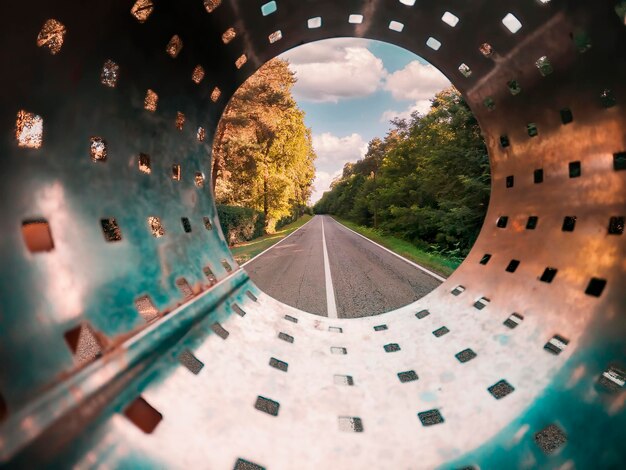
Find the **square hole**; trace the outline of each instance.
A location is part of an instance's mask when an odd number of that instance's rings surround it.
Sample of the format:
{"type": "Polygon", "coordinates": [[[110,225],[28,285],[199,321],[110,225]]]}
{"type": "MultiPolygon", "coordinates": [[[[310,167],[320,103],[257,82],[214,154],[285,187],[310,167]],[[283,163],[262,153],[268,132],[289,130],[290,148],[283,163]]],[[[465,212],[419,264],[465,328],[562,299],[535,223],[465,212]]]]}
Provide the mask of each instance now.
{"type": "Polygon", "coordinates": [[[235,464],[234,469],[235,470],[266,470],[265,467],[256,464],[244,459],[240,458],[238,458],[235,464]]]}
{"type": "Polygon", "coordinates": [[[582,173],[581,165],[580,161],[569,162],[569,177],[572,178],[580,177],[582,173]]]}
{"type": "Polygon", "coordinates": [[[408,370],[410,371],[399,372],[397,375],[401,383],[405,383],[418,380],[419,377],[418,377],[417,373],[413,370],[408,370]]]}
{"type": "Polygon", "coordinates": [[[339,417],[338,422],[339,430],[345,432],[363,432],[364,428],[363,429],[363,424],[361,418],[357,417],[339,417]]]}
{"type": "Polygon", "coordinates": [[[514,175],[510,175],[506,177],[506,188],[510,188],[514,187],[514,175]]]}
{"type": "Polygon", "coordinates": [[[397,21],[391,21],[389,24],[388,28],[391,30],[398,32],[402,32],[404,27],[404,24],[397,21]]]}
{"type": "Polygon", "coordinates": [[[513,329],[517,327],[523,320],[523,316],[517,313],[512,313],[503,323],[504,325],[511,329],[513,329]]]}
{"type": "Polygon", "coordinates": [[[626,170],[626,152],[618,152],[613,155],[613,166],[615,171],[626,170]]]}
{"type": "MultiPolygon", "coordinates": [[[[257,302],[258,299],[257,298],[249,289],[248,291],[247,289],[246,294],[252,301],[257,302]]],[[[226,261],[224,260],[221,262],[223,263],[226,261]]]]}
{"type": "Polygon", "coordinates": [[[383,325],[378,325],[373,327],[374,329],[374,331],[380,331],[387,330],[388,328],[386,324],[381,324],[383,325]]]}
{"type": "Polygon", "coordinates": [[[363,20],[363,15],[357,14],[350,14],[348,19],[349,23],[354,24],[361,24],[363,20]]]}
{"type": "Polygon", "coordinates": [[[298,319],[294,317],[289,315],[285,315],[284,318],[284,319],[294,323],[298,323],[298,319]]]}
{"type": "Polygon", "coordinates": [[[385,345],[384,344],[384,349],[387,353],[400,351],[401,349],[398,343],[390,343],[385,345]]]}
{"type": "Polygon", "coordinates": [[[472,349],[468,348],[456,354],[455,355],[455,356],[459,362],[464,363],[469,361],[477,357],[477,355],[472,349]]]}
{"type": "Polygon", "coordinates": [[[180,181],[181,177],[181,167],[179,164],[176,164],[172,165],[172,179],[176,181],[180,181]]]}
{"type": "Polygon", "coordinates": [[[209,286],[211,286],[217,283],[217,279],[213,272],[209,266],[205,266],[203,269],[203,272],[209,281],[209,286]]]}
{"type": "Polygon", "coordinates": [[[438,51],[440,48],[442,44],[440,41],[432,37],[429,37],[426,42],[426,45],[432,49],[436,51],[438,51]]]}
{"type": "Polygon", "coordinates": [[[204,0],[204,5],[207,12],[207,13],[211,13],[217,8],[221,5],[221,0],[204,0]]]}
{"type": "Polygon", "coordinates": [[[235,65],[237,69],[239,69],[244,65],[247,63],[247,55],[245,54],[243,54],[239,56],[235,62],[235,65]]]}
{"type": "Polygon", "coordinates": [[[505,270],[508,272],[512,273],[515,272],[518,267],[520,263],[520,261],[514,259],[510,261],[505,270]]]}
{"type": "Polygon", "coordinates": [[[577,216],[566,216],[564,219],[562,226],[562,231],[567,232],[573,232],[575,228],[577,218],[575,217],[577,216]]]}
{"type": "Polygon", "coordinates": [[[196,172],[194,175],[194,183],[197,188],[202,188],[204,185],[205,181],[205,177],[203,173],[201,172],[196,172]]]}
{"type": "Polygon", "coordinates": [[[567,436],[556,424],[551,424],[534,435],[535,442],[544,453],[551,454],[555,452],[567,442],[567,436]]]}
{"type": "Polygon", "coordinates": [[[137,0],[131,9],[131,14],[139,23],[143,23],[146,21],[153,11],[154,7],[152,0],[137,0]]]}
{"type": "Polygon", "coordinates": [[[535,123],[530,123],[528,124],[527,125],[527,132],[530,137],[534,137],[538,135],[538,131],[537,127],[535,123]]]}
{"type": "Polygon", "coordinates": [[[503,216],[499,217],[496,224],[498,228],[506,228],[506,227],[508,223],[508,216],[503,216]]]}
{"type": "Polygon", "coordinates": [[[536,216],[529,216],[528,221],[527,219],[526,229],[528,230],[532,230],[536,229],[538,222],[538,217],[536,216]]]}
{"type": "MultiPolygon", "coordinates": [[[[206,230],[210,231],[211,229],[212,231],[212,225],[209,217],[204,216],[203,218],[203,222],[206,230]]],[[[230,269],[230,266],[229,267],[230,269]]]]}
{"type": "Polygon", "coordinates": [[[492,256],[491,254],[484,254],[479,263],[482,265],[487,265],[490,260],[492,256]]]}
{"type": "Polygon", "coordinates": [[[502,148],[506,148],[510,146],[510,142],[508,137],[507,135],[503,135],[501,136],[500,137],[500,144],[502,148]]]}
{"type": "Polygon", "coordinates": [[[175,122],[175,126],[177,130],[182,131],[184,126],[185,118],[185,117],[184,113],[180,112],[177,112],[177,114],[175,122]]]}
{"type": "Polygon", "coordinates": [[[600,96],[600,100],[601,104],[604,108],[610,108],[616,105],[616,99],[615,99],[613,91],[609,89],[605,89],[601,92],[600,96]]]}
{"type": "Polygon", "coordinates": [[[314,17],[307,20],[307,25],[309,29],[313,29],[320,28],[322,25],[322,18],[320,17],[314,17]]]}
{"type": "Polygon", "coordinates": [[[333,377],[333,381],[335,385],[349,386],[353,386],[354,385],[354,381],[352,376],[346,375],[334,375],[333,377]]]}
{"type": "Polygon", "coordinates": [[[17,113],[16,125],[16,129],[15,133],[17,142],[19,147],[36,149],[41,148],[43,136],[43,120],[41,116],[21,110],[17,113]]]}
{"type": "Polygon", "coordinates": [[[147,218],[148,225],[152,234],[155,238],[159,238],[165,236],[165,231],[162,225],[160,218],[155,216],[151,216],[147,218]]]}
{"type": "Polygon", "coordinates": [[[510,385],[505,379],[499,381],[495,384],[487,388],[488,392],[497,399],[501,399],[509,394],[514,391],[514,387],[510,385]]]}
{"type": "Polygon", "coordinates": [[[344,333],[343,332],[342,328],[339,327],[329,326],[328,329],[329,332],[342,333],[344,333]]]}
{"type": "Polygon", "coordinates": [[[27,220],[22,223],[22,235],[27,249],[32,253],[48,252],[54,250],[54,244],[49,224],[45,219],[36,219],[34,220],[27,220]]]}
{"type": "Polygon", "coordinates": [[[567,339],[559,335],[555,335],[544,345],[544,349],[558,356],[566,347],[569,342],[567,339]]]}
{"type": "Polygon", "coordinates": [[[541,75],[545,77],[553,73],[553,68],[547,56],[541,56],[535,63],[536,67],[538,68],[541,75]]]}
{"type": "Polygon", "coordinates": [[[224,259],[220,261],[222,262],[221,263],[224,268],[228,273],[232,272],[232,268],[230,264],[224,259]]]}
{"type": "Polygon", "coordinates": [[[556,268],[548,267],[544,270],[544,271],[540,278],[540,281],[548,283],[551,283],[554,279],[558,271],[556,268]]]}
{"type": "Polygon", "coordinates": [[[467,78],[471,76],[472,74],[472,72],[469,66],[464,63],[462,63],[458,68],[459,72],[465,77],[467,78]]]}
{"type": "Polygon", "coordinates": [[[443,326],[436,330],[431,333],[436,337],[440,337],[446,334],[450,331],[447,327],[443,326]]]}
{"type": "Polygon", "coordinates": [[[136,426],[146,434],[151,434],[156,428],[163,418],[163,415],[160,413],[146,401],[143,397],[139,396],[124,409],[124,415],[136,426]]]}
{"type": "Polygon", "coordinates": [[[65,340],[73,355],[74,359],[78,365],[88,364],[102,355],[102,347],[98,338],[89,323],[84,322],[68,331],[64,335],[65,340]]]}
{"type": "Polygon", "coordinates": [[[288,363],[285,362],[280,360],[273,357],[271,357],[269,363],[270,366],[281,371],[286,372],[288,371],[288,363]]]}
{"type": "Polygon", "coordinates": [[[192,232],[192,228],[189,219],[186,217],[182,217],[181,220],[182,225],[185,233],[190,233],[192,232]]]}
{"type": "Polygon", "coordinates": [[[103,65],[100,78],[101,83],[106,86],[111,88],[115,88],[116,86],[119,74],[119,65],[111,60],[106,60],[103,65]]]}
{"type": "Polygon", "coordinates": [[[507,86],[510,92],[513,96],[518,95],[522,91],[521,87],[517,81],[515,80],[511,80],[507,82],[507,86]]]}
{"type": "Polygon", "coordinates": [[[294,343],[294,337],[283,332],[279,332],[278,337],[280,339],[289,343],[294,343]]]}
{"type": "Polygon", "coordinates": [[[216,322],[211,325],[211,330],[221,338],[224,340],[226,340],[230,334],[220,323],[216,322]]]}
{"type": "Polygon", "coordinates": [[[597,382],[608,391],[611,392],[616,392],[624,388],[626,381],[626,372],[616,367],[611,366],[601,374],[597,382]]]}
{"type": "Polygon", "coordinates": [[[277,416],[279,411],[280,404],[275,401],[262,396],[258,396],[254,407],[258,410],[266,413],[273,416],[277,416]]]}
{"type": "Polygon", "coordinates": [[[179,362],[191,372],[195,375],[198,375],[204,366],[204,363],[197,358],[189,349],[185,349],[179,354],[178,358],[179,362]]]}
{"type": "Polygon", "coordinates": [[[37,47],[46,47],[52,55],[56,55],[61,50],[66,32],[66,27],[58,21],[53,19],[46,20],[38,34],[37,39],[37,47]]]}
{"type": "Polygon", "coordinates": [[[417,413],[420,420],[423,426],[429,426],[445,422],[441,414],[438,409],[434,409],[426,411],[417,413]]]}
{"type": "Polygon", "coordinates": [[[216,87],[212,90],[210,98],[213,102],[217,102],[221,95],[221,90],[217,87],[216,87]]]}
{"type": "Polygon", "coordinates": [[[121,231],[117,223],[115,218],[108,218],[104,219],[101,219],[101,225],[106,242],[112,242],[121,241],[122,239],[121,231]]]}
{"type": "Polygon", "coordinates": [[[522,25],[522,24],[512,13],[508,13],[502,20],[502,22],[504,25],[510,32],[515,34],[517,32],[521,29],[522,25]]]}
{"type": "Polygon", "coordinates": [[[539,184],[543,182],[544,180],[544,173],[543,169],[535,169],[533,174],[534,182],[535,184],[539,184]]]}
{"type": "Polygon", "coordinates": [[[458,24],[459,20],[459,18],[453,14],[447,11],[443,14],[443,15],[441,19],[442,21],[452,27],[454,27],[458,24]]]}
{"type": "Polygon", "coordinates": [[[240,306],[236,304],[232,304],[231,308],[232,306],[233,311],[241,317],[243,317],[247,314],[240,306]]]}
{"type": "Polygon", "coordinates": [[[457,296],[464,292],[465,291],[465,287],[461,285],[456,286],[451,292],[451,294],[457,296]]]}
{"type": "Polygon", "coordinates": [[[492,97],[487,97],[483,102],[484,105],[487,109],[491,110],[495,109],[495,102],[492,97]]]}
{"type": "Polygon", "coordinates": [[[192,81],[197,84],[199,84],[203,79],[205,75],[205,71],[201,65],[197,65],[194,69],[192,73],[192,81]]]}
{"type": "Polygon", "coordinates": [[[225,45],[226,44],[230,43],[237,35],[236,31],[233,27],[229,27],[222,35],[222,41],[225,45]]]}
{"type": "Polygon", "coordinates": [[[347,349],[343,347],[332,347],[330,348],[331,354],[343,355],[346,355],[347,353],[347,349]]]}
{"type": "Polygon", "coordinates": [[[609,222],[608,233],[611,234],[618,235],[623,234],[625,222],[625,218],[622,216],[614,216],[616,217],[611,217],[609,222]]]}
{"type": "Polygon", "coordinates": [[[205,130],[204,128],[200,126],[197,130],[197,139],[199,142],[203,142],[205,140],[206,134],[205,130]]]}
{"type": "Polygon", "coordinates": [[[268,36],[269,43],[272,44],[273,44],[282,39],[282,31],[280,30],[276,30],[268,36]]]}
{"type": "Polygon", "coordinates": [[[480,310],[484,309],[490,302],[490,299],[489,299],[485,297],[482,297],[476,301],[473,306],[477,309],[480,310]]]}
{"type": "Polygon", "coordinates": [[[138,159],[138,165],[139,171],[145,174],[150,174],[151,172],[151,160],[149,155],[142,153],[140,153],[138,159]]]}
{"type": "Polygon", "coordinates": [[[261,6],[261,11],[263,16],[267,16],[277,11],[277,5],[276,1],[270,1],[261,6]]]}
{"type": "Polygon", "coordinates": [[[107,143],[103,138],[96,136],[90,138],[90,154],[93,161],[96,162],[100,161],[102,162],[106,160],[107,156],[107,143]]]}
{"type": "Polygon", "coordinates": [[[421,320],[422,319],[431,314],[430,313],[428,310],[425,309],[420,311],[415,314],[416,318],[421,320]]]}
{"type": "Polygon", "coordinates": [[[573,122],[573,115],[572,111],[568,108],[564,108],[560,110],[560,115],[562,123],[563,124],[565,125],[570,123],[573,122]]]}
{"type": "Polygon", "coordinates": [[[605,279],[596,278],[592,278],[589,283],[585,291],[585,294],[596,297],[600,296],[606,286],[607,282],[605,279]]]}
{"type": "Polygon", "coordinates": [[[193,290],[186,279],[183,277],[180,278],[178,278],[175,282],[176,286],[179,290],[183,296],[184,299],[187,300],[195,296],[193,290]]]}
{"type": "Polygon", "coordinates": [[[146,93],[146,95],[144,99],[144,109],[145,109],[151,112],[155,112],[157,108],[158,102],[158,96],[153,90],[149,89],[148,89],[146,93]]]}
{"type": "Polygon", "coordinates": [[[135,306],[139,314],[143,317],[146,322],[150,321],[156,318],[159,314],[158,310],[151,299],[148,295],[143,295],[145,296],[140,297],[135,300],[135,306]]]}
{"type": "Polygon", "coordinates": [[[494,52],[494,50],[492,46],[488,43],[483,43],[479,48],[479,52],[486,58],[488,58],[492,56],[494,52]]]}

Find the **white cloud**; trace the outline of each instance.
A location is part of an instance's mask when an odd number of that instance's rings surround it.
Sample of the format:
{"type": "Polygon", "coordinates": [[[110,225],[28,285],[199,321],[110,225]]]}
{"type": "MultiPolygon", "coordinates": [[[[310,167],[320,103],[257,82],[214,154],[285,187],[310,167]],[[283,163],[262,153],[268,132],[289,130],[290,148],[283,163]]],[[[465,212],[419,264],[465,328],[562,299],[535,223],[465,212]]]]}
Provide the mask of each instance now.
{"type": "Polygon", "coordinates": [[[294,94],[297,100],[302,100],[314,102],[338,102],[339,100],[369,96],[382,88],[387,74],[382,61],[367,49],[368,41],[356,39],[335,39],[311,43],[294,49],[283,54],[282,58],[289,60],[292,69],[296,74],[298,80],[294,88],[294,94]]]}
{"type": "Polygon", "coordinates": [[[417,112],[422,115],[427,114],[430,109],[431,105],[431,100],[427,99],[425,100],[420,100],[412,104],[408,107],[402,111],[388,110],[383,113],[380,119],[380,122],[386,122],[390,121],[395,118],[404,119],[410,119],[412,113],[417,112]]]}
{"type": "Polygon", "coordinates": [[[394,99],[400,101],[412,101],[417,102],[430,99],[439,91],[449,86],[450,82],[440,71],[430,64],[424,64],[416,60],[406,65],[404,68],[393,73],[389,74],[385,82],[384,88],[391,93],[394,99]]]}
{"type": "Polygon", "coordinates": [[[329,165],[336,167],[339,163],[342,168],[344,163],[355,161],[363,157],[367,149],[367,143],[360,134],[354,133],[347,136],[340,137],[326,131],[325,133],[313,135],[313,146],[317,155],[316,165],[319,167],[326,167],[329,165]]]}
{"type": "Polygon", "coordinates": [[[330,185],[334,179],[342,174],[342,170],[338,170],[333,173],[322,171],[317,171],[316,174],[313,186],[313,189],[311,197],[311,204],[315,204],[323,195],[324,192],[330,190],[330,185]]]}

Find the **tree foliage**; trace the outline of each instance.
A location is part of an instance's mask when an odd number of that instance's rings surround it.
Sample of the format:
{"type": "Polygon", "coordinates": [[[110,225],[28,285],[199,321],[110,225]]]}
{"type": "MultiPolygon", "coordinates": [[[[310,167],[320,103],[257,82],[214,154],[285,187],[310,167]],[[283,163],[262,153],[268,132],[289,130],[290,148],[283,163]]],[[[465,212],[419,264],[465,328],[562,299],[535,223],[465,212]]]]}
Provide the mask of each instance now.
{"type": "Polygon", "coordinates": [[[314,207],[316,213],[331,213],[363,225],[375,227],[423,247],[459,256],[466,255],[478,235],[488,204],[490,179],[488,155],[477,121],[457,90],[450,88],[437,94],[428,113],[424,116],[414,113],[410,120],[394,120],[392,129],[383,140],[376,138],[369,142],[368,151],[363,159],[345,165],[342,174],[314,207]]]}
{"type": "Polygon", "coordinates": [[[314,163],[315,155],[312,144],[311,133],[304,123],[304,114],[293,99],[291,91],[296,79],[285,60],[273,59],[267,63],[240,87],[227,106],[217,129],[213,151],[212,181],[217,203],[247,207],[262,211],[265,217],[267,231],[272,231],[277,221],[302,213],[310,197],[315,173],[314,163]]]}

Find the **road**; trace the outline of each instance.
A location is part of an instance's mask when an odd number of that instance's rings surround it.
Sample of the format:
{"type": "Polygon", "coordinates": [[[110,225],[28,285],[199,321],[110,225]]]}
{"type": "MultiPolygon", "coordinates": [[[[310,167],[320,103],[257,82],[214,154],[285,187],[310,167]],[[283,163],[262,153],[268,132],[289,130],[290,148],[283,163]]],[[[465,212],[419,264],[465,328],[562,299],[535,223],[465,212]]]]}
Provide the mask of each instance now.
{"type": "Polygon", "coordinates": [[[413,265],[351,231],[330,217],[318,215],[287,238],[247,263],[244,267],[254,282],[267,294],[287,304],[308,312],[330,317],[351,318],[380,314],[400,307],[419,299],[437,287],[441,281],[413,265]]]}

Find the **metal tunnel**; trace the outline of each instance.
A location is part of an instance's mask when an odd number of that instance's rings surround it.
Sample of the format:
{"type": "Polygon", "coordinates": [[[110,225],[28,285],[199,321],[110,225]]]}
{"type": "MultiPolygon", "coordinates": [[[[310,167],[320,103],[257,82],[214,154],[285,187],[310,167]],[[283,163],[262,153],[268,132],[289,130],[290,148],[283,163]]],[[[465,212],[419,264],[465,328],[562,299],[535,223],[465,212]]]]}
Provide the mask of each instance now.
{"type": "Polygon", "coordinates": [[[12,468],[188,468],[225,469],[622,468],[626,465],[626,248],[624,228],[626,213],[626,4],[613,0],[225,0],[51,1],[4,2],[0,19],[2,30],[0,224],[0,465],[12,468]],[[219,227],[209,182],[211,146],[215,128],[229,97],[262,63],[300,44],[332,37],[360,37],[386,41],[416,52],[441,70],[461,90],[479,120],[489,149],[492,174],[491,201],[481,234],[465,262],[440,288],[413,304],[381,316],[333,321],[293,309],[260,292],[233,260],[219,227]]]}

